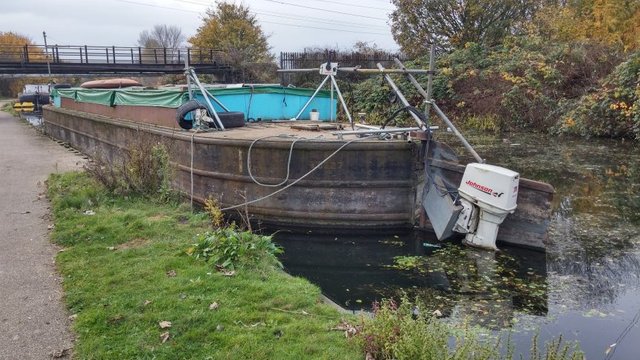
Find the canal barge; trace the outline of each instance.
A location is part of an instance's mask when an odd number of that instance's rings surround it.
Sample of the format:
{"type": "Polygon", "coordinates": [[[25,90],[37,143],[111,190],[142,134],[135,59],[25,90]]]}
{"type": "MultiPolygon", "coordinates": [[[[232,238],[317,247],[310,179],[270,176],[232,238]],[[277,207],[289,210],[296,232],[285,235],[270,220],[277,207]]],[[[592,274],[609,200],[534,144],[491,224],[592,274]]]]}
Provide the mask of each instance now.
{"type": "MultiPolygon", "coordinates": [[[[367,137],[358,131],[351,132],[340,130],[345,126],[335,122],[337,101],[329,91],[291,88],[277,85],[250,86],[211,87],[191,93],[192,98],[215,98],[217,111],[243,112],[246,120],[242,126],[219,131],[205,131],[200,128],[186,130],[180,124],[179,108],[189,101],[189,90],[183,87],[152,89],[137,88],[123,89],[61,89],[54,92],[53,105],[45,107],[43,121],[46,133],[88,154],[115,156],[129,148],[142,137],[167,145],[177,171],[174,186],[199,203],[213,196],[227,212],[241,211],[267,227],[312,229],[336,232],[393,231],[415,227],[430,228],[424,209],[425,165],[445,176],[451,184],[459,184],[466,167],[434,152],[439,147],[435,142],[428,152],[429,161],[425,163],[425,140],[413,129],[389,129],[387,133],[374,130],[367,137]]],[[[521,178],[517,209],[505,219],[498,233],[498,241],[544,250],[551,211],[552,185],[521,178]]]]}

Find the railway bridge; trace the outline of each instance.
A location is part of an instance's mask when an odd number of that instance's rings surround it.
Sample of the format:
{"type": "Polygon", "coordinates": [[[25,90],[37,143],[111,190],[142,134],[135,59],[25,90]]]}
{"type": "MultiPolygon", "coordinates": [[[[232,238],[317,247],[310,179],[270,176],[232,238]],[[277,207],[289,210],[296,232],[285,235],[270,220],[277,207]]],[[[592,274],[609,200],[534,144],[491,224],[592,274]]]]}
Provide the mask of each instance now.
{"type": "Polygon", "coordinates": [[[110,46],[66,45],[0,45],[0,77],[11,77],[41,75],[120,75],[125,74],[139,76],[154,76],[166,74],[180,74],[184,72],[185,60],[200,74],[211,74],[223,79],[233,72],[232,66],[225,61],[225,52],[213,49],[189,48],[155,48],[110,46]]]}

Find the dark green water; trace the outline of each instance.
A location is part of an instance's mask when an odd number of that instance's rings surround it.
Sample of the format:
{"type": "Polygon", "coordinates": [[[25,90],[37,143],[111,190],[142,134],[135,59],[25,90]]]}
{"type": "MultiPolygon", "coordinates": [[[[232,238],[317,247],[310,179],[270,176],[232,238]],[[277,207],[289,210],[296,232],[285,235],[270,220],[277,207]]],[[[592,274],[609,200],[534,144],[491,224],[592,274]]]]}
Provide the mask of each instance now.
{"type": "MultiPolygon", "coordinates": [[[[473,137],[469,140],[488,162],[518,171],[525,177],[550,183],[556,188],[547,255],[509,247],[496,254],[467,248],[454,242],[434,247],[435,240],[431,235],[404,234],[358,237],[323,237],[312,233],[303,235],[280,234],[277,240],[285,247],[283,262],[290,273],[307,278],[321,287],[326,295],[347,309],[368,309],[373,301],[406,293],[426,303],[430,310],[440,310],[446,321],[474,323],[493,331],[511,332],[511,338],[519,352],[528,353],[532,336],[538,334],[541,343],[562,334],[564,339],[577,341],[589,359],[634,359],[640,356],[640,229],[640,150],[633,142],[575,140],[518,134],[507,139],[491,137],[473,137]]],[[[455,145],[455,139],[446,139],[450,145],[455,145]]]]}

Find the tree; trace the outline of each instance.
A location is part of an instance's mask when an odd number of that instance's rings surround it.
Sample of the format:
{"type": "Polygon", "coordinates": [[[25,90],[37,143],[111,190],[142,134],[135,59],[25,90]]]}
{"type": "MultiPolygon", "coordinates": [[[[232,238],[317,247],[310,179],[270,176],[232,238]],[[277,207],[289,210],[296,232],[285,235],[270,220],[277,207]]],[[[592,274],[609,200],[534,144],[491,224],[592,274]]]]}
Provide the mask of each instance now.
{"type": "Polygon", "coordinates": [[[182,30],[176,26],[163,24],[161,25],[155,25],[151,31],[147,30],[142,31],[139,36],[138,41],[139,46],[150,48],[158,47],[162,48],[166,48],[174,50],[182,46],[185,40],[185,36],[182,34],[182,30]]]}
{"type": "MultiPolygon", "coordinates": [[[[23,49],[24,45],[32,46],[34,45],[32,41],[29,37],[13,32],[0,32],[0,55],[0,59],[7,61],[22,61],[24,56],[23,49]]],[[[39,48],[29,48],[29,55],[31,60],[43,60],[46,58],[43,50],[39,48]]]]}
{"type": "Polygon", "coordinates": [[[216,7],[207,9],[206,14],[202,24],[198,29],[196,34],[188,40],[194,47],[218,49],[224,52],[227,61],[244,72],[247,71],[254,72],[256,64],[269,64],[269,67],[274,64],[274,57],[270,52],[267,37],[262,30],[255,15],[251,13],[249,7],[242,4],[219,2],[216,7]]]}
{"type": "Polygon", "coordinates": [[[544,37],[553,41],[584,41],[591,40],[602,44],[616,46],[626,51],[640,49],[640,0],[576,0],[565,3],[546,5],[535,17],[536,30],[544,37]]]}
{"type": "Polygon", "coordinates": [[[473,42],[487,45],[493,45],[515,30],[521,21],[529,17],[534,9],[536,0],[390,0],[397,8],[390,14],[392,33],[395,40],[406,54],[410,56],[423,55],[428,47],[427,43],[432,40],[445,48],[459,48],[469,42],[473,42]]]}
{"type": "MultiPolygon", "coordinates": [[[[43,48],[30,47],[34,45],[32,41],[29,37],[13,32],[0,32],[0,60],[5,61],[11,61],[20,62],[25,60],[24,49],[25,45],[30,46],[29,51],[29,61],[45,61],[45,54],[43,48]]],[[[46,83],[46,79],[34,78],[0,78],[0,96],[16,96],[22,89],[24,85],[29,82],[35,83],[40,82],[46,83]]]]}

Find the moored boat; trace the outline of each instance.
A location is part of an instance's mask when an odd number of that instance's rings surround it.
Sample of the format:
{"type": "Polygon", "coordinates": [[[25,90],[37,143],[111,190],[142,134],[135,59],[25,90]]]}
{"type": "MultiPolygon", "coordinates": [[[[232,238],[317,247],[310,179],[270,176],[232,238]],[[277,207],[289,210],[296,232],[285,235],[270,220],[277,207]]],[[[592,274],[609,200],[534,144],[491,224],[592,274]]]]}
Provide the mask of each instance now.
{"type": "MultiPolygon", "coordinates": [[[[125,89],[102,90],[90,89],[65,89],[54,92],[54,107],[46,107],[44,115],[44,126],[47,133],[89,154],[99,152],[115,156],[143,136],[171,145],[171,161],[177,168],[176,187],[201,203],[210,196],[216,197],[224,210],[234,214],[236,210],[249,212],[251,219],[271,227],[306,228],[336,232],[389,231],[416,226],[430,228],[424,216],[425,167],[436,169],[452,184],[459,184],[466,167],[447,159],[429,158],[426,163],[422,149],[425,145],[425,138],[410,135],[417,128],[355,131],[351,133],[340,131],[341,125],[334,122],[337,102],[329,92],[310,89],[294,89],[270,86],[208,87],[192,93],[193,98],[211,98],[216,100],[214,112],[239,111],[255,121],[246,122],[246,126],[220,131],[184,130],[178,120],[177,108],[189,101],[189,92],[184,88],[166,88],[157,90],[125,89]],[[291,118],[310,119],[312,108],[321,121],[301,120],[291,122],[291,118]]],[[[517,210],[507,216],[497,235],[499,241],[544,250],[553,189],[550,185],[520,178],[517,210]]]]}

